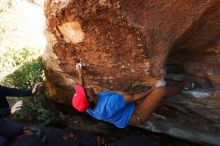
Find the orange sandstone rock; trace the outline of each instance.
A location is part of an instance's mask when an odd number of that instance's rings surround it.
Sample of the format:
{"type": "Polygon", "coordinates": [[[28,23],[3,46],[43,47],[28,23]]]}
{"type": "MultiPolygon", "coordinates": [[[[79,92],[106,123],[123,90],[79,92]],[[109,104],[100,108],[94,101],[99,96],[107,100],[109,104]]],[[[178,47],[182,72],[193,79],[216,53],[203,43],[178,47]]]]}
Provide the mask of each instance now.
{"type": "Polygon", "coordinates": [[[169,79],[180,80],[191,80],[197,83],[197,87],[208,92],[205,97],[201,96],[204,92],[193,92],[194,96],[187,94],[182,94],[173,98],[168,98],[159,109],[167,109],[165,110],[158,110],[157,114],[153,115],[151,120],[142,127],[161,132],[196,141],[201,141],[215,144],[219,142],[217,136],[220,129],[220,99],[219,101],[220,76],[220,4],[219,0],[205,0],[201,1],[193,0],[163,0],[159,1],[151,0],[71,0],[48,0],[45,5],[45,13],[47,20],[47,27],[45,33],[48,40],[48,44],[44,56],[46,63],[46,74],[51,94],[51,99],[61,102],[65,102],[64,98],[73,96],[73,86],[77,80],[77,73],[75,69],[75,64],[80,58],[85,66],[85,79],[87,84],[95,87],[97,91],[106,90],[127,91],[131,90],[134,86],[146,84],[154,84],[156,80],[164,77],[169,79]],[[169,112],[172,113],[169,117],[169,112]]]}

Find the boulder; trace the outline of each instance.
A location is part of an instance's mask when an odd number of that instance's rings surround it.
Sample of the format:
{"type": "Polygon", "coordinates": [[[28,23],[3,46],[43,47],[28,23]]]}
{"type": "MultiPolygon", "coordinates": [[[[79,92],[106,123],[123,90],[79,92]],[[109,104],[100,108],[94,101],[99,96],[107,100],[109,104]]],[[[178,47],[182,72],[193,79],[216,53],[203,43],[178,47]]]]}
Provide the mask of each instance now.
{"type": "Polygon", "coordinates": [[[47,21],[47,26],[45,33],[48,42],[47,47],[44,53],[45,66],[45,72],[47,79],[47,84],[50,98],[55,101],[62,103],[66,103],[74,94],[73,87],[77,80],[77,73],[75,69],[75,64],[80,61],[84,64],[86,84],[94,87],[98,91],[109,90],[129,92],[136,87],[148,85],[154,85],[157,80],[163,78],[178,81],[185,80],[194,81],[196,84],[196,90],[184,93],[174,97],[168,97],[158,109],[149,121],[140,127],[157,132],[160,132],[197,142],[219,145],[220,127],[220,101],[219,99],[220,77],[220,5],[219,0],[183,0],[179,1],[173,0],[165,0],[161,1],[149,0],[99,0],[95,1],[91,0],[46,0],[44,8],[45,14],[47,21]]]}

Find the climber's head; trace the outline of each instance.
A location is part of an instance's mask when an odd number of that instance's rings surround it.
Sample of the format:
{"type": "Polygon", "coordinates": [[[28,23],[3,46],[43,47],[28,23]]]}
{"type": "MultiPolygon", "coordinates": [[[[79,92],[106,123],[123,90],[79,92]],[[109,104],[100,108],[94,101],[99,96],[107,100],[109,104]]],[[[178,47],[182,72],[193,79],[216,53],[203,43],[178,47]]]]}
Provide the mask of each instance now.
{"type": "Polygon", "coordinates": [[[90,108],[94,109],[96,104],[98,101],[98,97],[95,92],[95,90],[91,87],[87,87],[86,86],[85,91],[86,98],[89,103],[89,108],[90,108]]]}
{"type": "Polygon", "coordinates": [[[79,85],[75,85],[75,93],[72,99],[72,106],[76,109],[81,112],[85,112],[86,110],[86,109],[90,108],[94,108],[96,103],[97,103],[98,99],[98,97],[95,93],[94,89],[90,87],[91,88],[83,88],[83,86],[79,85]]]}

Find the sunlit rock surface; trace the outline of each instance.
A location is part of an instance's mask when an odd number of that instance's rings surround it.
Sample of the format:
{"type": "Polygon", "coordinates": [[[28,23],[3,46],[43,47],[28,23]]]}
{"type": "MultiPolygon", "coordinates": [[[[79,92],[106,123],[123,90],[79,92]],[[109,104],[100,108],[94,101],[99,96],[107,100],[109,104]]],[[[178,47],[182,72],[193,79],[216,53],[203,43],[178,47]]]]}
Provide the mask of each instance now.
{"type": "Polygon", "coordinates": [[[33,50],[33,54],[27,57],[23,58],[27,61],[31,59],[28,58],[35,58],[42,54],[46,46],[46,39],[43,32],[45,25],[45,20],[43,8],[42,9],[43,4],[43,0],[39,0],[38,1],[38,5],[28,2],[28,0],[0,0],[0,69],[1,67],[0,74],[0,81],[6,76],[10,74],[16,70],[22,64],[21,62],[14,64],[9,63],[16,60],[17,56],[13,56],[12,52],[16,52],[18,56],[24,49],[33,50]],[[42,6],[40,5],[40,1],[41,1],[42,6]]]}
{"type": "Polygon", "coordinates": [[[63,103],[68,101],[68,97],[73,95],[73,86],[77,79],[77,73],[75,69],[75,63],[81,60],[85,67],[85,79],[87,84],[95,87],[97,91],[105,90],[128,91],[141,86],[148,84],[154,85],[156,80],[164,77],[170,80],[189,80],[196,82],[196,90],[191,92],[186,92],[175,97],[167,98],[148,122],[141,127],[154,131],[165,133],[178,137],[198,142],[220,145],[220,98],[219,100],[220,77],[220,4],[219,0],[206,0],[202,1],[192,0],[184,0],[180,1],[168,0],[159,1],[149,0],[116,0],[112,1],[108,0],[102,0],[96,1],[90,0],[84,1],[70,0],[56,0],[52,1],[48,0],[45,4],[45,13],[47,21],[47,28],[45,32],[48,40],[48,44],[44,56],[46,63],[46,72],[48,87],[51,99],[63,103]]]}

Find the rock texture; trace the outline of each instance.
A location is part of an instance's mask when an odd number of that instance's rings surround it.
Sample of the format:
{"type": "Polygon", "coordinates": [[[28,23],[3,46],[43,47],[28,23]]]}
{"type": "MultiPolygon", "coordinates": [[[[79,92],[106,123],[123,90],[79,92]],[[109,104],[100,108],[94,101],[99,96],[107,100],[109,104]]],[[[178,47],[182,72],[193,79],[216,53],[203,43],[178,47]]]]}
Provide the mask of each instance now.
{"type": "Polygon", "coordinates": [[[197,90],[166,99],[149,121],[141,127],[154,131],[165,133],[178,137],[204,143],[220,145],[220,125],[220,101],[219,99],[220,77],[220,0],[184,0],[180,1],[174,0],[165,0],[161,1],[149,0],[99,0],[95,1],[91,0],[48,0],[45,4],[45,14],[47,21],[47,28],[45,32],[48,42],[47,48],[44,54],[44,58],[46,62],[46,73],[48,89],[51,99],[65,104],[73,94],[73,86],[77,80],[77,76],[74,64],[80,60],[85,66],[85,79],[87,84],[95,87],[97,91],[106,90],[126,91],[128,92],[137,87],[143,86],[147,84],[153,85],[158,78],[165,78],[173,80],[190,80],[196,82],[196,86],[197,90]]]}

